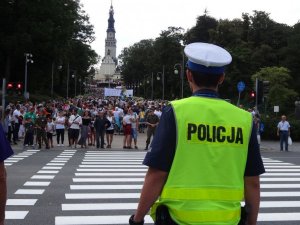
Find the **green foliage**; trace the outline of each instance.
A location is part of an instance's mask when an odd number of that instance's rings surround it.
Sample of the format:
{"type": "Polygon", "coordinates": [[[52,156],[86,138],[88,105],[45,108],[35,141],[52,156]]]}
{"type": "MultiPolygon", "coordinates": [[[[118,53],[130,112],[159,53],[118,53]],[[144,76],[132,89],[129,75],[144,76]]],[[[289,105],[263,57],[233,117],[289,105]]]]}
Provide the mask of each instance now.
{"type": "MultiPolygon", "coordinates": [[[[267,140],[279,140],[279,138],[277,135],[277,125],[280,121],[280,116],[277,116],[277,118],[274,114],[273,116],[265,116],[261,117],[261,121],[262,121],[265,127],[264,126],[264,131],[261,135],[262,139],[267,140]]],[[[293,118],[288,119],[288,120],[291,126],[291,137],[293,141],[300,141],[300,121],[293,118]]]]}
{"type": "Polygon", "coordinates": [[[268,100],[268,104],[271,106],[279,106],[281,110],[281,112],[287,113],[289,108],[292,108],[296,99],[297,95],[297,91],[296,93],[290,86],[291,86],[291,79],[290,72],[287,68],[281,67],[265,67],[267,68],[263,68],[258,72],[253,75],[252,78],[253,82],[257,78],[262,81],[269,81],[270,83],[270,88],[269,92],[267,96],[268,100]]]}
{"type": "Polygon", "coordinates": [[[89,22],[89,18],[81,8],[79,0],[55,0],[47,1],[33,0],[29,1],[17,0],[4,0],[0,2],[0,25],[2,29],[0,31],[0,73],[4,75],[8,81],[24,81],[24,53],[29,53],[33,54],[34,64],[28,64],[28,89],[32,94],[36,91],[40,90],[45,93],[49,93],[50,89],[49,83],[51,83],[52,65],[55,64],[54,78],[55,92],[63,94],[66,84],[66,73],[68,63],[83,78],[86,76],[88,67],[96,62],[97,56],[95,52],[91,49],[89,45],[94,39],[94,34],[93,27],[89,22]],[[63,67],[59,72],[57,69],[58,65],[63,67]]]}

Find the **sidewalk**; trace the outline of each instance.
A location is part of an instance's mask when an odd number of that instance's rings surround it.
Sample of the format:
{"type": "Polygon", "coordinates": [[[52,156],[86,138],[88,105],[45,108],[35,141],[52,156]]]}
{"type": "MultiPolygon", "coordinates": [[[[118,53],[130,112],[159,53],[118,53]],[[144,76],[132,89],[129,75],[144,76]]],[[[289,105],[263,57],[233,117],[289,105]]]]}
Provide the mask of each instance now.
{"type": "MultiPolygon", "coordinates": [[[[260,145],[262,151],[280,151],[280,144],[279,140],[277,141],[266,141],[262,140],[261,145],[261,147],[260,145]]],[[[300,152],[300,142],[293,142],[292,145],[291,145],[288,147],[289,151],[298,152],[300,152]]]]}
{"type": "MultiPolygon", "coordinates": [[[[262,140],[261,145],[260,147],[262,151],[279,151],[280,149],[280,145],[279,140],[277,141],[268,141],[262,140]]],[[[123,147],[123,134],[115,134],[113,140],[111,149],[105,149],[108,150],[124,150],[123,147]]],[[[139,149],[137,150],[141,150],[144,151],[144,149],[146,145],[146,133],[138,133],[138,138],[137,145],[139,149]]],[[[298,152],[300,152],[300,142],[293,142],[293,144],[289,147],[289,151],[298,152]]],[[[23,139],[21,139],[18,143],[18,145],[12,145],[13,151],[14,149],[16,153],[23,150],[23,139]]],[[[56,136],[54,136],[53,139],[54,149],[48,149],[51,150],[62,150],[63,148],[64,147],[57,147],[56,136]]],[[[65,146],[64,148],[69,149],[68,144],[68,140],[66,132],[65,135],[65,146]]],[[[88,146],[87,150],[96,150],[95,146],[88,146]]],[[[81,150],[80,146],[77,146],[77,149],[81,150]]],[[[42,149],[46,149],[44,145],[42,149]]],[[[136,150],[137,149],[132,149],[132,151],[136,150]]],[[[152,142],[152,137],[151,140],[152,142]]],[[[106,138],[105,141],[106,143],[106,138]]]]}

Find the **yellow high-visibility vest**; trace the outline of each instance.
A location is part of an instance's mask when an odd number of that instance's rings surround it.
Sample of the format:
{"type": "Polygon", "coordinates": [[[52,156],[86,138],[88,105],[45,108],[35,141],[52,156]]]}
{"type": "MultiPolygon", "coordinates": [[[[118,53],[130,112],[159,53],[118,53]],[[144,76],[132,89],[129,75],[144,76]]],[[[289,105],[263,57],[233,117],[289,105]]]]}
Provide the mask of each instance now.
{"type": "Polygon", "coordinates": [[[166,205],[169,209],[170,214],[174,221],[181,225],[234,225],[238,224],[240,217],[240,203],[244,197],[244,172],[246,165],[248,151],[248,147],[252,126],[252,117],[250,113],[238,108],[223,100],[212,98],[194,96],[188,98],[172,102],[177,128],[177,144],[174,158],[168,178],[159,199],[152,208],[151,215],[155,220],[155,212],[158,205],[162,204],[166,205]]]}

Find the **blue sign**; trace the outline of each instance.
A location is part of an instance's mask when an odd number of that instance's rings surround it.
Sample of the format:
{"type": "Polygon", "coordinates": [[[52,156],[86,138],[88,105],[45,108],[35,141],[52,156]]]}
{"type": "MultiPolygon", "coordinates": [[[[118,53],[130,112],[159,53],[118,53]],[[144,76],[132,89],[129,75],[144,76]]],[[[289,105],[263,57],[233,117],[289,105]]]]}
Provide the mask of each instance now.
{"type": "Polygon", "coordinates": [[[240,93],[241,92],[245,89],[245,83],[241,81],[239,83],[238,81],[237,88],[240,93]]]}

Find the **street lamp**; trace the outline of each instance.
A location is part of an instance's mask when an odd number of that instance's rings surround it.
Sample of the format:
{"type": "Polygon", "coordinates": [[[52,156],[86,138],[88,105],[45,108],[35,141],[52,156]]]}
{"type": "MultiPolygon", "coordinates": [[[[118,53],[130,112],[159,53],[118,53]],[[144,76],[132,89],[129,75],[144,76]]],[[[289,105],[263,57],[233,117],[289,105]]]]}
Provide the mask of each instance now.
{"type": "Polygon", "coordinates": [[[180,68],[180,72],[181,86],[181,98],[183,98],[183,80],[184,66],[183,68],[182,64],[178,63],[174,65],[174,74],[176,74],[176,76],[179,72],[177,68],[178,67],[180,68]]]}
{"type": "Polygon", "coordinates": [[[34,61],[32,59],[33,55],[30,53],[26,53],[24,54],[25,58],[25,80],[24,95],[25,99],[28,99],[27,86],[27,63],[33,63],[34,61]]]}
{"type": "Polygon", "coordinates": [[[80,96],[81,94],[81,78],[78,79],[79,83],[80,87],[79,85],[80,89],[80,96]]]}
{"type": "MultiPolygon", "coordinates": [[[[153,74],[152,72],[151,77],[151,100],[153,100],[153,74]]],[[[145,78],[149,76],[150,75],[144,75],[144,85],[145,83],[145,78]]],[[[147,81],[146,81],[148,85],[150,82],[147,78],[147,81]]],[[[144,97],[145,95],[145,84],[144,86],[144,97]]]]}
{"type": "MultiPolygon", "coordinates": [[[[51,96],[53,99],[53,91],[54,87],[53,89],[54,83],[54,61],[52,64],[52,71],[51,75],[52,79],[51,84],[51,96]]],[[[60,65],[56,68],[60,71],[62,69],[62,65],[60,65]]]]}
{"type": "Polygon", "coordinates": [[[157,80],[160,80],[160,75],[161,77],[163,90],[162,91],[162,100],[164,100],[164,87],[165,89],[164,84],[164,69],[163,67],[163,72],[158,72],[157,75],[157,80]]]}
{"type": "Polygon", "coordinates": [[[76,97],[76,88],[77,84],[76,71],[73,71],[72,77],[75,81],[75,88],[74,92],[75,96],[73,97],[76,97]]]}

